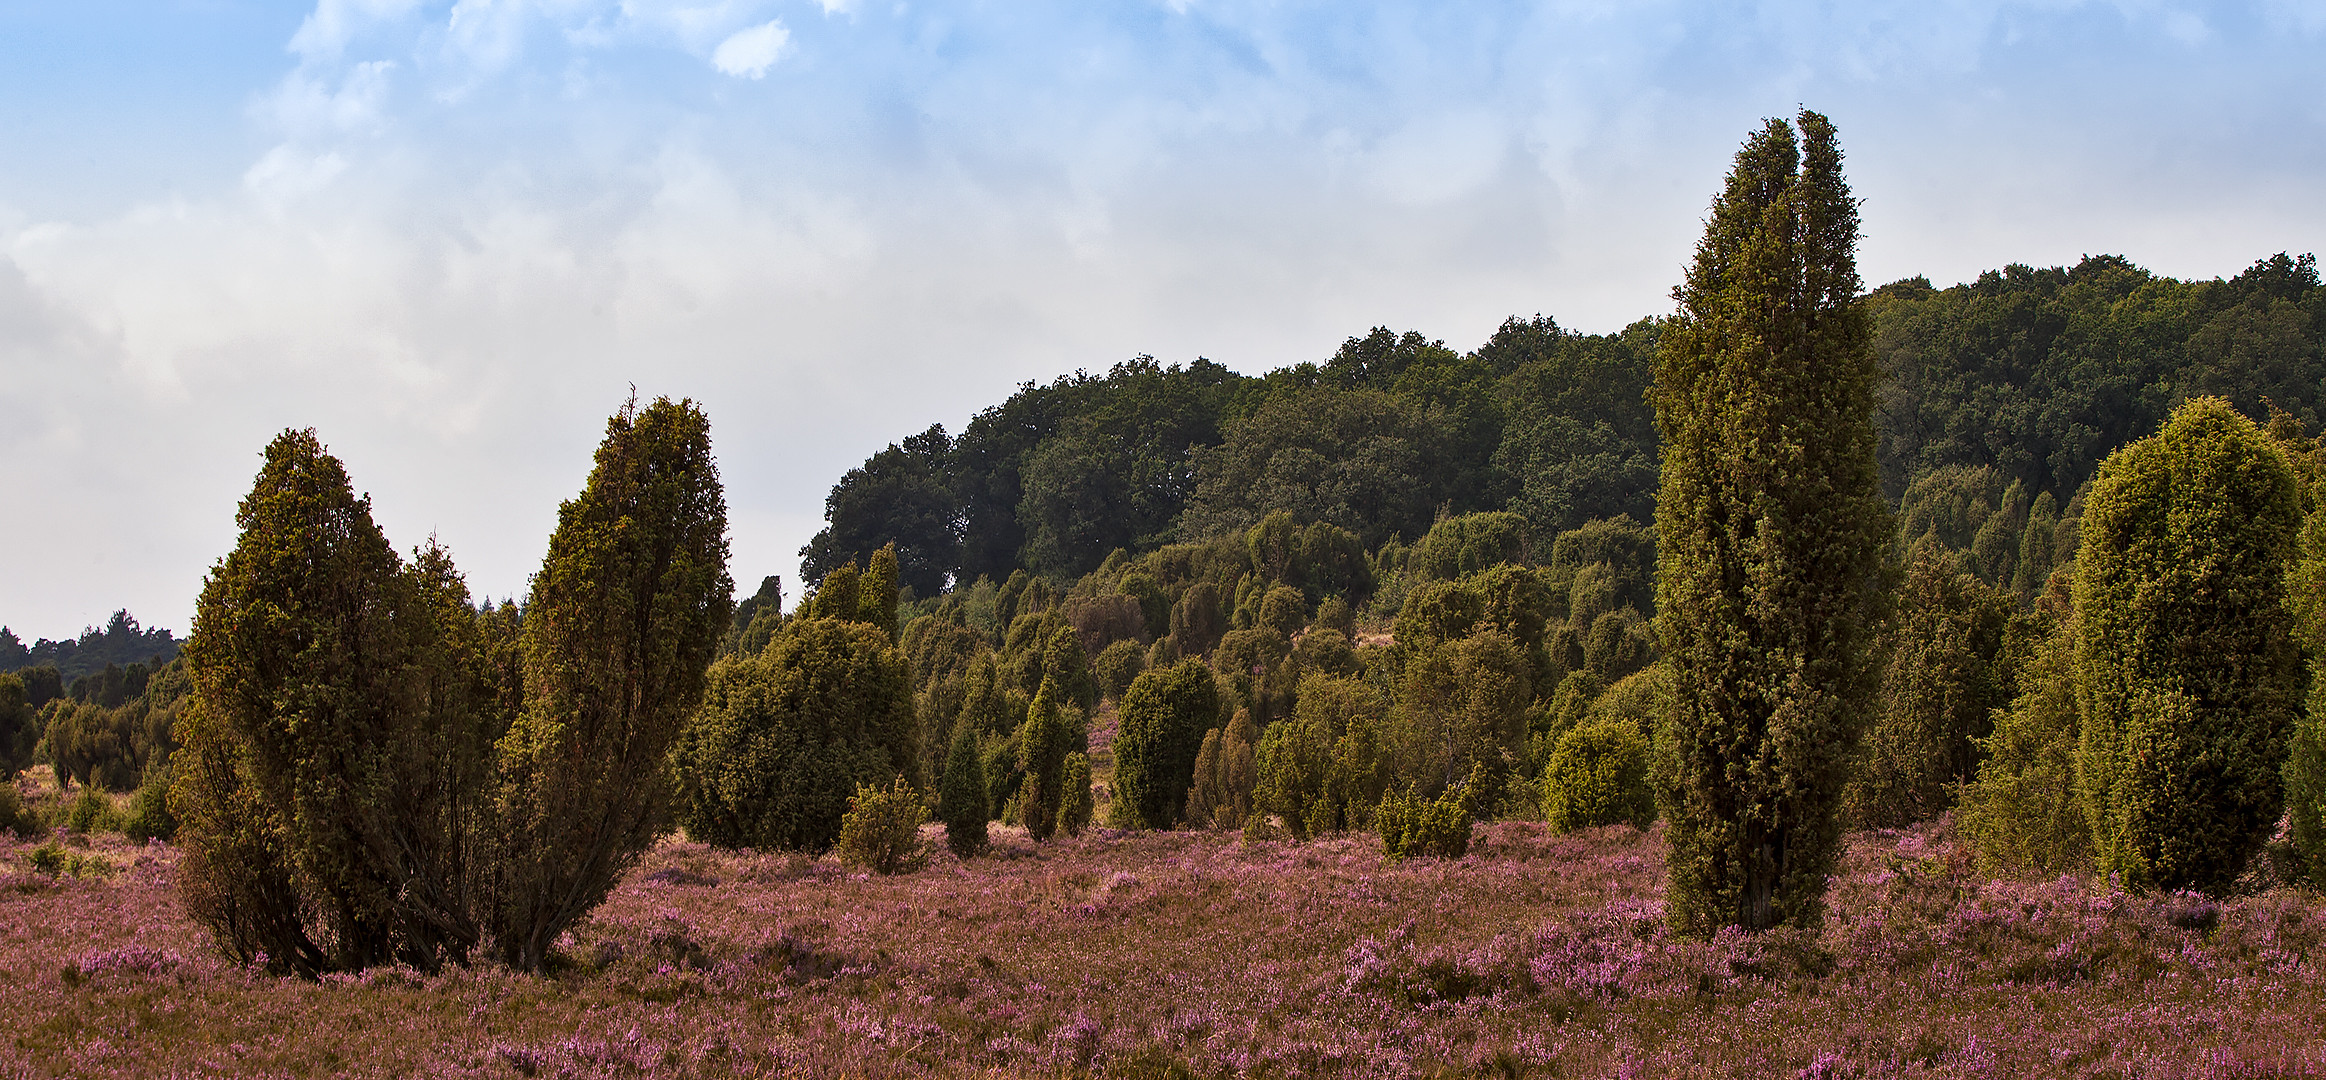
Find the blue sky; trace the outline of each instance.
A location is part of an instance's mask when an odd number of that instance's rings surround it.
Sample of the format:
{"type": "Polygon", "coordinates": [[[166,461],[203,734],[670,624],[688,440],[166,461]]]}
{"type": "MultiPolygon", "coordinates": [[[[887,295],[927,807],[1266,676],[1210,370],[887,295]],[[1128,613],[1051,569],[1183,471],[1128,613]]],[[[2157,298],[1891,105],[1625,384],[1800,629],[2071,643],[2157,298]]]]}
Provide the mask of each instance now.
{"type": "Polygon", "coordinates": [[[1169,362],[1207,356],[1248,373],[1324,355],[1377,323],[1475,347],[1505,315],[1541,312],[1593,332],[1663,311],[1735,147],[1763,117],[1816,107],[1837,122],[1866,222],[1860,264],[1869,283],[1922,273],[1944,285],[2009,262],[2056,264],[2107,251],[2180,278],[2228,275],[2273,252],[2326,249],[2326,1],[1388,4],[798,2],[19,0],[0,8],[0,446],[13,497],[0,545],[0,617],[25,637],[69,635],[118,606],[184,633],[203,572],[234,543],[233,512],[268,437],[287,426],[317,427],[402,548],[438,535],[484,594],[518,592],[626,388],[703,401],[723,460],[738,581],[781,572],[796,597],[797,557],[836,475],[888,442],[938,421],[953,429],[1020,383],[1147,353],[1169,362]]]}

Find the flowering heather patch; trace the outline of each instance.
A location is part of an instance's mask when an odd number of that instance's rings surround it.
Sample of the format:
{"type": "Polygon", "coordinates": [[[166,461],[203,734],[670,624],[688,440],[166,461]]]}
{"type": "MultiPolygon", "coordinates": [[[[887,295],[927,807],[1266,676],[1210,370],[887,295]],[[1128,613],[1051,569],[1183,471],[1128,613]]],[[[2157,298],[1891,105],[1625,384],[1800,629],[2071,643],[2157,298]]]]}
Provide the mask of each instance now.
{"type": "Polygon", "coordinates": [[[178,908],[172,849],[99,838],[83,854],[118,868],[107,876],[50,876],[25,869],[32,845],[0,841],[0,1077],[93,1076],[1329,1076],[2326,1076],[2326,900],[2283,889],[2218,902],[2189,894],[2131,895],[2082,879],[2026,881],[1979,879],[1940,829],[1856,836],[1820,932],[1674,938],[1661,921],[1660,837],[1619,827],[1560,837],[1533,823],[1482,826],[1465,859],[1384,861],[1377,840],[1359,835],[1300,845],[1195,833],[1125,834],[1106,829],[1039,846],[998,828],[994,855],[964,863],[942,854],[922,873],[883,878],[792,855],[724,853],[668,841],[560,946],[561,965],[537,978],[486,968],[428,976],[397,967],[309,982],[271,978],[221,961],[178,908]]]}

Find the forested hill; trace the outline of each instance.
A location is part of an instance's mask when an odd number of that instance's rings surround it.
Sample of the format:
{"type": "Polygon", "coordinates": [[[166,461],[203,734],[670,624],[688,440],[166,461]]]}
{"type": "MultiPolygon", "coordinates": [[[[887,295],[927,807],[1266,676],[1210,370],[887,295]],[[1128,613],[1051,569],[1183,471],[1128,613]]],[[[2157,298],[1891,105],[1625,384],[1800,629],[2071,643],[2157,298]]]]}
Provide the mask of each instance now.
{"type": "Polygon", "coordinates": [[[124,666],[143,662],[156,667],[176,656],[181,643],[167,629],[141,627],[136,618],[124,609],[113,613],[104,629],[86,628],[78,638],[54,641],[43,638],[28,646],[9,628],[0,625],[0,674],[49,664],[57,668],[60,681],[67,685],[80,677],[100,672],[110,665],[124,666]]]}
{"type": "MultiPolygon", "coordinates": [[[[1652,518],[1657,472],[1656,433],[1647,394],[1661,320],[1648,317],[1613,335],[1577,335],[1544,316],[1508,319],[1488,341],[1466,354],[1411,331],[1350,338],[1331,358],[1246,377],[1203,359],[1182,367],[1146,358],[1036,384],[977,414],[957,438],[935,426],[889,447],[842,477],[827,499],[827,528],[802,551],[808,581],[895,540],[904,582],[920,597],[983,576],[1000,581],[1019,568],[1063,581],[1090,571],[1118,547],[1133,553],[1244,529],[1275,510],[1349,529],[1371,549],[1396,535],[1413,541],[1441,514],[1510,509],[1546,539],[1598,517],[1652,518]]],[[[2316,432],[2326,371],[2326,295],[2313,257],[2278,254],[2227,280],[2183,281],[2154,275],[2118,256],[2089,256],[2072,268],[2011,266],[1942,291],[1920,277],[1885,285],[1868,296],[1886,379],[1879,418],[1884,493],[1894,500],[1919,495],[1955,506],[1925,528],[1974,531],[1997,510],[2022,530],[2031,514],[2062,513],[2108,452],[2155,429],[2180,399],[2219,394],[2259,420],[2276,408],[2316,432]]]]}

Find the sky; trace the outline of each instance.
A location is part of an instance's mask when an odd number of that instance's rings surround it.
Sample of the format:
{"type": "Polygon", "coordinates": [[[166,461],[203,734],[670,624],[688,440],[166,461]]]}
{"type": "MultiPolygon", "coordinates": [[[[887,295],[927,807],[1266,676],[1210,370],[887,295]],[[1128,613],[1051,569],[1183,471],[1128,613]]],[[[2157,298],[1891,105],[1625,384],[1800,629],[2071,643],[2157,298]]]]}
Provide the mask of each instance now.
{"type": "Polygon", "coordinates": [[[728,501],[733,574],[746,592],[773,572],[798,596],[798,549],[820,528],[823,497],[843,470],[934,422],[952,431],[1021,384],[1148,354],[1169,363],[1206,357],[1247,373],[1313,360],[1378,324],[1473,348],[1513,313],[1596,333],[1664,312],[1737,145],[1766,118],[1813,107],[1835,121],[1865,222],[1859,265],[1869,285],[1920,274],[1943,286],[2007,264],[2059,265],[2107,252],[2180,279],[2230,276],[2271,253],[2326,250],[2326,0],[1692,2],[1396,3],[1155,0],[935,4],[865,0],[14,0],[0,7],[0,259],[0,619],[24,639],[69,637],[118,608],[184,635],[204,573],[235,543],[234,513],[272,436],[313,426],[401,549],[437,537],[483,596],[520,594],[612,413],[631,394],[694,398],[709,414],[728,501]]]}

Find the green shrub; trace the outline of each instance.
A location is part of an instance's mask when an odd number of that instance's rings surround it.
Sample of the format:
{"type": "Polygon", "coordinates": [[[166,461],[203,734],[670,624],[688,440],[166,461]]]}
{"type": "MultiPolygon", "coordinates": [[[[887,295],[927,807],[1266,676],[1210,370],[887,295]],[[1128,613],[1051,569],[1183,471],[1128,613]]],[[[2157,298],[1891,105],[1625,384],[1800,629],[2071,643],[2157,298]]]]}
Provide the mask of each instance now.
{"type": "Polygon", "coordinates": [[[1118,701],[1134,679],[1145,670],[1148,648],[1132,640],[1119,640],[1102,649],[1093,665],[1095,679],[1099,692],[1104,699],[1118,701]]]}
{"type": "Polygon", "coordinates": [[[867,622],[818,617],[790,619],[763,654],[725,659],[712,665],[702,704],[679,737],[670,757],[678,794],[677,819],[692,838],[720,847],[822,851],[838,836],[850,791],[918,768],[918,731],[906,660],[884,631],[867,622]]]}
{"type": "Polygon", "coordinates": [[[945,824],[948,848],[958,857],[968,858],[986,851],[989,843],[988,822],[991,817],[977,731],[970,724],[958,724],[947,758],[941,789],[939,814],[945,824]]]}
{"type": "Polygon", "coordinates": [[[1055,684],[1046,684],[1044,692],[1034,699],[1019,737],[1019,764],[1024,776],[1015,803],[1020,821],[1035,842],[1047,841],[1056,830],[1062,798],[1063,770],[1070,733],[1051,692],[1055,684]]]}
{"type": "Polygon", "coordinates": [[[1078,751],[1067,754],[1062,769],[1062,797],[1057,813],[1058,826],[1070,836],[1079,836],[1092,820],[1094,809],[1089,758],[1083,753],[1078,751]]]}
{"type": "Polygon", "coordinates": [[[1643,829],[1654,820],[1655,809],[1648,777],[1649,745],[1637,727],[1621,722],[1579,724],[1560,737],[1546,767],[1542,782],[1544,815],[1554,831],[1563,832],[1624,822],[1643,829]]]}
{"type": "Polygon", "coordinates": [[[1256,769],[1253,741],[1259,736],[1248,710],[1238,710],[1232,723],[1226,728],[1207,731],[1199,753],[1184,820],[1198,828],[1225,830],[1240,829],[1252,814],[1256,769]]]}
{"type": "Polygon", "coordinates": [[[84,786],[80,794],[69,806],[66,816],[67,827],[74,833],[85,834],[96,832],[119,831],[123,825],[123,818],[110,799],[94,786],[84,786]]]}
{"type": "Polygon", "coordinates": [[[2127,446],[2104,461],[2087,497],[2074,587],[2078,625],[2077,695],[2082,726],[2077,770],[2099,867],[2142,887],[2215,889],[2234,881],[2284,813],[2281,770],[2299,700],[2301,669],[2285,599],[2284,573],[2300,524],[2298,487],[2279,446],[2221,398],[2198,398],[2180,406],[2158,435],[2127,446]]]}
{"type": "Polygon", "coordinates": [[[1382,732],[1388,705],[1379,689],[1358,679],[1313,672],[1303,678],[1294,715],[1269,726],[1262,732],[1256,754],[1255,813],[1279,815],[1297,840],[1361,825],[1358,820],[1378,805],[1387,789],[1390,770],[1382,732]]]}
{"type": "Polygon", "coordinates": [[[30,840],[45,832],[37,816],[24,806],[12,779],[0,779],[0,831],[13,832],[21,839],[30,840]]]}
{"type": "Polygon", "coordinates": [[[1376,826],[1383,841],[1386,854],[1393,858],[1422,857],[1458,858],[1467,853],[1472,825],[1476,819],[1478,798],[1485,781],[1483,766],[1478,766],[1464,782],[1449,787],[1434,800],[1423,800],[1409,792],[1385,796],[1376,813],[1376,826]]]}
{"type": "Polygon", "coordinates": [[[1406,570],[1421,580],[1450,580],[1503,563],[1529,563],[1528,525],[1525,519],[1517,513],[1501,511],[1466,514],[1441,520],[1408,552],[1406,570]]]}
{"type": "Polygon", "coordinates": [[[1115,814],[1124,827],[1167,828],[1175,823],[1193,779],[1195,762],[1205,732],[1218,724],[1221,709],[1218,685],[1209,666],[1191,658],[1166,669],[1149,671],[1139,676],[1126,692],[1118,710],[1120,719],[1114,746],[1117,761],[1115,814]]]}
{"type": "Polygon", "coordinates": [[[168,805],[169,771],[164,769],[156,772],[136,793],[122,830],[127,837],[134,841],[158,840],[169,841],[175,837],[177,822],[168,805]]]}
{"type": "Polygon", "coordinates": [[[1895,827],[1934,817],[1953,802],[1955,787],[1969,780],[1977,761],[1978,741],[1991,732],[1993,712],[2007,703],[2008,678],[2002,648],[2013,600],[1972,574],[1959,555],[1928,541],[1917,546],[1899,599],[1900,613],[1886,636],[1890,656],[1872,729],[1865,736],[1856,771],[1844,794],[1848,817],[1862,827],[1895,827]]]}
{"type": "Polygon", "coordinates": [[[61,876],[68,868],[68,855],[61,843],[53,839],[34,849],[27,858],[32,871],[54,877],[61,876]]]}
{"type": "Polygon", "coordinates": [[[884,875],[914,872],[926,864],[927,852],[918,832],[928,815],[919,794],[900,775],[886,787],[859,785],[842,820],[836,851],[843,864],[863,867],[884,875]]]}
{"type": "Polygon", "coordinates": [[[2076,754],[2080,725],[2074,678],[2075,641],[2072,622],[2057,627],[2037,647],[2022,676],[2020,696],[1996,714],[1993,731],[1979,742],[1983,756],[1976,778],[1961,790],[1957,821],[1986,871],[2074,872],[2089,867],[2092,834],[2076,795],[2076,754]]]}

